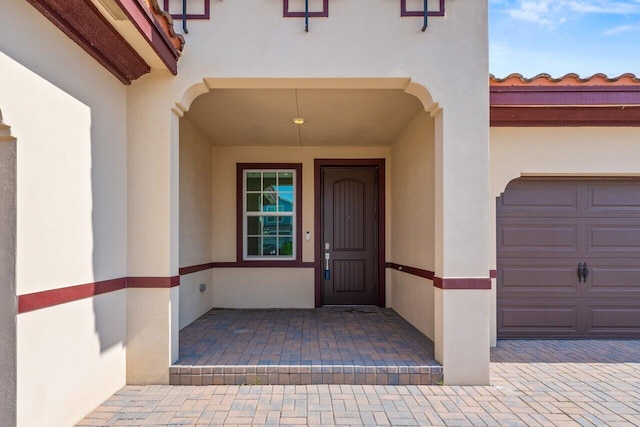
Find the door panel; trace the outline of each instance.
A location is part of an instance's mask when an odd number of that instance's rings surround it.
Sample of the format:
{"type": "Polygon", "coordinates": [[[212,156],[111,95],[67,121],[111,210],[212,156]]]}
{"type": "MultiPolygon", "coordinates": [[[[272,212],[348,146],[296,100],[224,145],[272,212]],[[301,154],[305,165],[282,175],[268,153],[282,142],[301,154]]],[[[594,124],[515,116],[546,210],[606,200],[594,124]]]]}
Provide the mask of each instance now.
{"type": "Polygon", "coordinates": [[[497,203],[497,262],[498,333],[499,337],[640,337],[640,180],[608,180],[586,179],[581,180],[521,179],[510,184],[497,203]],[[587,264],[587,280],[578,280],[578,264],[587,264]]]}
{"type": "MultiPolygon", "coordinates": [[[[368,305],[377,303],[378,276],[377,267],[377,167],[323,167],[321,172],[322,186],[322,247],[323,255],[329,254],[329,276],[323,275],[323,303],[328,305],[341,304],[359,304],[368,305]]],[[[323,268],[328,264],[324,259],[323,268]]]]}

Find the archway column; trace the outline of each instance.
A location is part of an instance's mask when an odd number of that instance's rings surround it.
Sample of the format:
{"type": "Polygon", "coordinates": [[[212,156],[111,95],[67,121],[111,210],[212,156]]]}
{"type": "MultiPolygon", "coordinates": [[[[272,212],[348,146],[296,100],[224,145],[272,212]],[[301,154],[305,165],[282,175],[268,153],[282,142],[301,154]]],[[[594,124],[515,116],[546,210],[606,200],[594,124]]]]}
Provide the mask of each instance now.
{"type": "Polygon", "coordinates": [[[128,268],[127,291],[127,384],[169,384],[169,366],[178,359],[178,309],[179,305],[178,244],[178,177],[179,157],[178,117],[167,108],[165,117],[156,112],[156,119],[138,119],[149,114],[149,105],[162,105],[162,99],[153,100],[155,92],[143,91],[139,93],[131,93],[128,100],[128,198],[128,268]]]}
{"type": "Polygon", "coordinates": [[[489,276],[490,255],[489,190],[489,166],[488,109],[474,108],[458,101],[454,106],[433,112],[436,121],[435,178],[436,185],[435,228],[436,243],[435,297],[435,354],[438,361],[443,364],[445,383],[451,385],[480,385],[489,383],[490,315],[490,298],[491,280],[489,276]]]}

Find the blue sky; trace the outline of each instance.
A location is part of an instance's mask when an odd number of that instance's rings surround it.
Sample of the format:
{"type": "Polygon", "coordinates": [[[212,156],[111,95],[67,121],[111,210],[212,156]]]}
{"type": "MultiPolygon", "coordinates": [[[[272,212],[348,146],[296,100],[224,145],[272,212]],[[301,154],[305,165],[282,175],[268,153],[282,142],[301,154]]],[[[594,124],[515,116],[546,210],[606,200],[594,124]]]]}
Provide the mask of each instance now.
{"type": "Polygon", "coordinates": [[[490,38],[490,72],[500,78],[515,72],[531,77],[539,73],[547,73],[557,77],[573,71],[584,77],[601,72],[611,77],[630,72],[640,76],[640,0],[489,0],[490,16],[489,28],[490,38]]]}

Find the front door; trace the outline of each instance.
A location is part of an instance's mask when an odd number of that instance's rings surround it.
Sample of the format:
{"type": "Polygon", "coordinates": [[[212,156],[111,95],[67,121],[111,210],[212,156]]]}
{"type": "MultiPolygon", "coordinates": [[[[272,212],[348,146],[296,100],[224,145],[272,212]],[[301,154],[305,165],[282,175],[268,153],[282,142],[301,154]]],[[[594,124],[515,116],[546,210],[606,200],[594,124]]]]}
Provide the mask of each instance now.
{"type": "Polygon", "coordinates": [[[374,305],[378,303],[378,235],[377,189],[378,167],[330,167],[326,166],[321,168],[322,189],[321,206],[322,248],[322,281],[323,303],[327,305],[347,304],[352,305],[374,305]]]}

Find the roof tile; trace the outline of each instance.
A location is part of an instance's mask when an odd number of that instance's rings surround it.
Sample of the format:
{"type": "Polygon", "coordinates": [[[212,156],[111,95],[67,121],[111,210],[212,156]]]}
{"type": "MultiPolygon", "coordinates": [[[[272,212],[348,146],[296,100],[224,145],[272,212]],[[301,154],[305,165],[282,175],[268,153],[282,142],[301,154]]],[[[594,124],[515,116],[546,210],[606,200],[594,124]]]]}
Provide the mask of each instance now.
{"type": "Polygon", "coordinates": [[[601,72],[585,78],[581,78],[578,74],[570,73],[556,79],[550,75],[545,73],[539,74],[531,78],[526,78],[521,74],[515,73],[503,78],[498,78],[491,74],[490,77],[490,86],[598,86],[602,85],[609,86],[615,86],[636,85],[640,84],[640,79],[631,73],[626,73],[619,76],[611,78],[601,72]]]}

